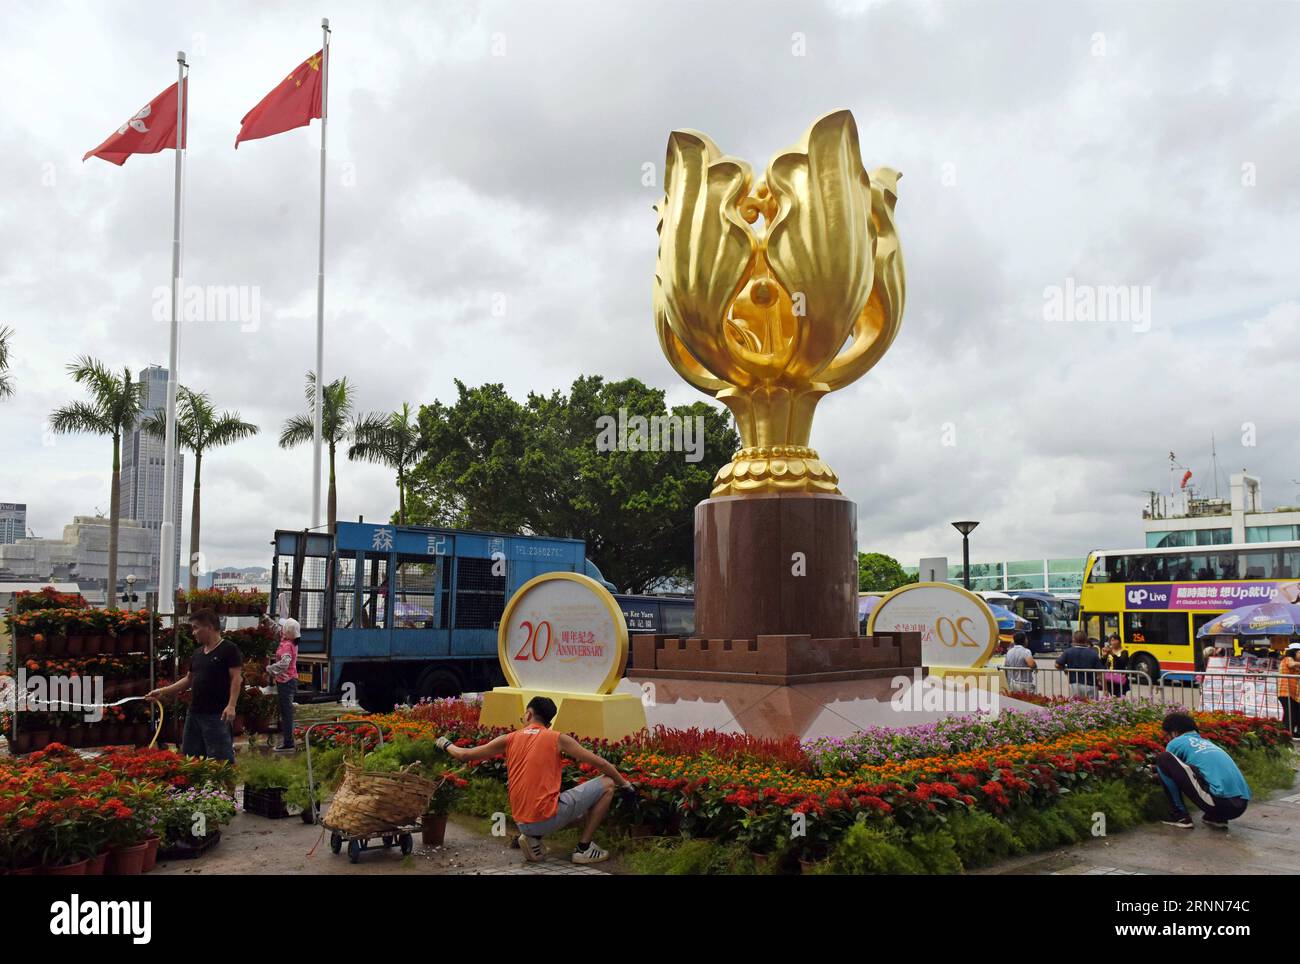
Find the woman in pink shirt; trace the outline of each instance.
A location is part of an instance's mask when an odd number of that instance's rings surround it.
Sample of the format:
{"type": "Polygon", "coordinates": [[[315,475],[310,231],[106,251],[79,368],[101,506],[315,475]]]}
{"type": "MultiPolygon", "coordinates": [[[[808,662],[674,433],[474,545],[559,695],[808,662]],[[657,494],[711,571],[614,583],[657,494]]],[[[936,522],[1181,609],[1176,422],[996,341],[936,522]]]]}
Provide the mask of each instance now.
{"type": "Polygon", "coordinates": [[[297,663],[300,628],[298,621],[290,617],[282,620],[280,626],[280,641],[273,661],[267,668],[277,688],[283,741],[276,751],[289,752],[294,751],[294,716],[295,700],[298,683],[298,672],[297,663]]]}

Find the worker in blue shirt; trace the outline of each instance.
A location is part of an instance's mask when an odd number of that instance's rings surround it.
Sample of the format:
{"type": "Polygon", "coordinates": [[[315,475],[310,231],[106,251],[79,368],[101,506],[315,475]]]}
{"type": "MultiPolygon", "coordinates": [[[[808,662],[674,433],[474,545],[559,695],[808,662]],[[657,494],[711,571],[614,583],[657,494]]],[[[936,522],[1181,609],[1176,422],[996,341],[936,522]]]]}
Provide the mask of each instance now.
{"type": "Polygon", "coordinates": [[[1243,775],[1228,753],[1217,745],[1201,736],[1192,717],[1185,712],[1172,712],[1163,721],[1163,731],[1169,742],[1156,761],[1157,771],[1171,803],[1171,812],[1164,824],[1191,829],[1194,825],[1182,798],[1189,798],[1203,813],[1203,823],[1207,826],[1226,831],[1230,820],[1240,817],[1244,813],[1251,798],[1251,791],[1243,775]]]}

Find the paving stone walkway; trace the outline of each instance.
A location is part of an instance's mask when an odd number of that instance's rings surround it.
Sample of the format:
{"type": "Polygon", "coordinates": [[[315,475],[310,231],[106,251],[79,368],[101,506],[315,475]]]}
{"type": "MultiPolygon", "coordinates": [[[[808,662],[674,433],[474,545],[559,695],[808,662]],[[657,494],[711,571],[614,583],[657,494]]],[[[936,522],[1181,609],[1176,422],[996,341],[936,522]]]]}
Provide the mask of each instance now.
{"type": "Polygon", "coordinates": [[[1198,815],[1194,815],[1195,829],[1186,830],[1153,823],[1109,837],[1095,839],[1061,850],[1018,858],[977,873],[986,874],[1123,875],[1141,874],[1286,875],[1300,874],[1300,794],[1289,789],[1252,802],[1244,816],[1232,822],[1227,833],[1203,826],[1198,815]]]}

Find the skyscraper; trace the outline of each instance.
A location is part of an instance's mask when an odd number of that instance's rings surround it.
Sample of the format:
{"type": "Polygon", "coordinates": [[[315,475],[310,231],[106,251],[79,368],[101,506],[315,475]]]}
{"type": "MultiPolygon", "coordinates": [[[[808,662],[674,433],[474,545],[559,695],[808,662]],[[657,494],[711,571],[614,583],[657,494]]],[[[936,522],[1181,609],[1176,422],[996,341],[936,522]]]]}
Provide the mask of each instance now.
{"type": "MultiPolygon", "coordinates": [[[[137,520],[150,531],[153,557],[150,589],[157,587],[159,575],[160,531],[162,519],[165,445],[162,439],[145,432],[138,427],[123,440],[120,501],[119,510],[122,518],[137,520]]],[[[140,379],[147,387],[145,411],[165,411],[168,370],[162,367],[151,366],[140,372],[140,379]]],[[[171,563],[176,569],[178,586],[180,579],[182,484],[184,469],[183,453],[177,453],[173,497],[175,537],[174,557],[171,563]]]]}
{"type": "Polygon", "coordinates": [[[26,524],[26,504],[0,502],[0,545],[14,543],[19,540],[26,538],[27,533],[26,524]]]}

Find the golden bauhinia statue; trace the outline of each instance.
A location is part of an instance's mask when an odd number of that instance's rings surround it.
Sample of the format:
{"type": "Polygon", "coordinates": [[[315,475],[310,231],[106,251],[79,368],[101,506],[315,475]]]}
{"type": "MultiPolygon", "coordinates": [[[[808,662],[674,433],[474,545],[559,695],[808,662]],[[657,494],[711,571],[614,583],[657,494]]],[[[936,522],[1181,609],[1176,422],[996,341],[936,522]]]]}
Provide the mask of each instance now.
{"type": "Polygon", "coordinates": [[[775,156],[757,185],[746,161],[723,154],[704,133],[674,130],[668,141],[664,197],[658,205],[660,242],[654,289],[655,320],[662,349],[675,370],[693,386],[725,403],[736,418],[743,447],[716,475],[713,496],[782,492],[839,493],[837,477],[809,446],[813,413],[819,398],[862,377],[883,356],[899,330],[904,304],[905,274],[893,216],[900,173],[885,167],[868,174],[861,161],[856,123],[850,111],[840,110],[817,119],[796,146],[775,156]]]}

